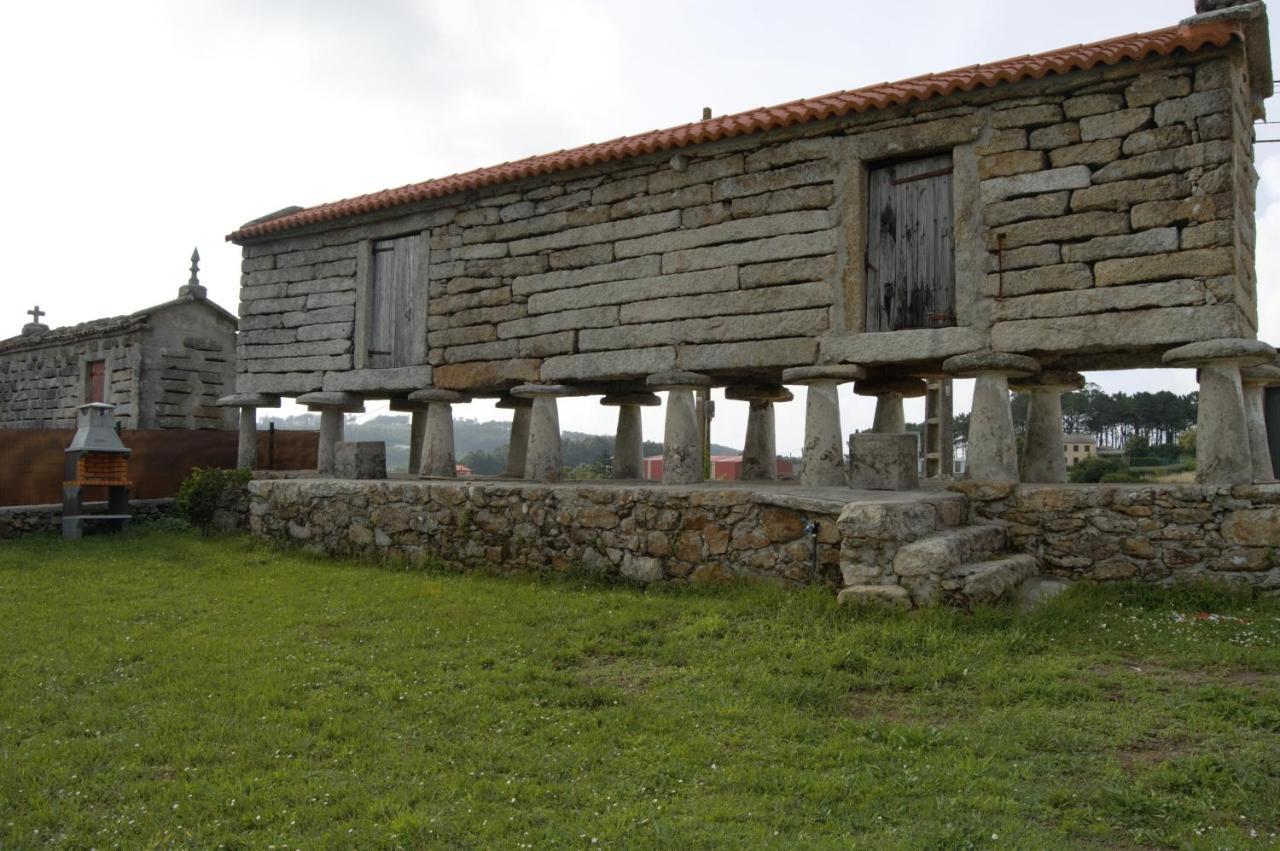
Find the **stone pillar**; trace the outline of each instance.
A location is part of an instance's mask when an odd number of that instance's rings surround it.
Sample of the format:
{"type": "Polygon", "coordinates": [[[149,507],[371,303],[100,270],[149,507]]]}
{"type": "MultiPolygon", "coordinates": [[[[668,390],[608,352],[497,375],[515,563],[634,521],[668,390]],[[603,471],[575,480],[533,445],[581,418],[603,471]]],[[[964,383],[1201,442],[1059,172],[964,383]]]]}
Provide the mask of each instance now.
{"type": "Polygon", "coordinates": [[[782,386],[758,385],[731,385],[726,390],[726,399],[749,402],[749,408],[739,480],[749,481],[754,480],[772,481],[777,479],[777,462],[775,416],[774,403],[793,400],[791,392],[782,386]]]}
{"type": "Polygon", "coordinates": [[[334,474],[335,445],[343,440],[345,413],[362,413],[364,409],[361,397],[348,392],[313,392],[297,397],[298,403],[305,405],[311,412],[319,412],[321,416],[319,439],[317,453],[317,472],[324,476],[330,476],[334,474]]]}
{"type": "Polygon", "coordinates": [[[1039,373],[1041,368],[1036,360],[1020,355],[989,351],[978,351],[946,359],[942,369],[954,378],[975,378],[974,400],[970,415],[967,468],[968,477],[977,480],[1017,481],[1019,473],[1008,381],[1011,377],[1025,378],[1039,373]]]}
{"type": "Polygon", "coordinates": [[[528,399],[519,399],[507,396],[498,401],[496,408],[513,410],[513,417],[505,469],[504,478],[523,479],[525,475],[532,402],[528,399]]]}
{"type": "Polygon", "coordinates": [[[256,419],[258,407],[279,407],[281,396],[255,393],[232,394],[221,398],[216,403],[224,407],[239,407],[239,435],[237,451],[237,468],[253,470],[256,466],[257,456],[257,440],[256,419]]]}
{"type": "Polygon", "coordinates": [[[854,383],[854,394],[865,396],[875,396],[877,400],[872,429],[872,433],[881,434],[898,434],[906,432],[905,416],[903,402],[905,398],[924,397],[927,386],[923,379],[909,377],[862,380],[854,383]]]}
{"type": "Polygon", "coordinates": [[[420,470],[426,427],[427,418],[425,410],[414,410],[411,412],[409,458],[408,463],[408,471],[412,474],[420,470]]]}
{"type": "Polygon", "coordinates": [[[1275,349],[1260,341],[1237,338],[1226,338],[1189,344],[1166,351],[1162,360],[1166,366],[1198,368],[1200,384],[1197,427],[1197,481],[1204,484],[1223,485],[1245,484],[1253,481],[1253,466],[1240,371],[1242,367],[1261,366],[1276,359],[1275,349]]]}
{"type": "Polygon", "coordinates": [[[783,370],[783,384],[798,384],[807,386],[805,434],[801,483],[808,487],[847,486],[847,476],[843,453],[842,427],[840,417],[838,390],[839,384],[865,379],[865,372],[854,364],[801,367],[783,370]]]}
{"type": "Polygon", "coordinates": [[[606,394],[600,403],[605,406],[617,406],[618,416],[613,457],[613,479],[640,479],[644,478],[643,461],[643,438],[641,414],[641,407],[661,405],[661,400],[656,394],[644,392],[606,394]]]}
{"type": "Polygon", "coordinates": [[[1246,419],[1249,438],[1253,481],[1268,482],[1275,480],[1268,438],[1265,415],[1265,396],[1267,387],[1280,385],[1280,367],[1266,365],[1257,367],[1241,369],[1241,375],[1246,419]]]}
{"type": "Polygon", "coordinates": [[[411,393],[408,398],[411,403],[427,403],[424,438],[419,476],[423,478],[456,478],[452,405],[456,403],[464,403],[470,401],[468,397],[454,391],[438,388],[428,388],[411,393]]]}
{"type": "Polygon", "coordinates": [[[1014,379],[1010,384],[1013,391],[1029,393],[1027,421],[1020,469],[1021,481],[1029,483],[1066,483],[1067,469],[1064,446],[1061,397],[1062,393],[1081,389],[1084,385],[1084,377],[1080,373],[1063,371],[1049,371],[1024,379],[1014,379]]]}
{"type": "Polygon", "coordinates": [[[563,478],[563,460],[558,415],[557,398],[576,395],[574,388],[563,385],[524,384],[510,390],[512,397],[531,399],[524,479],[529,481],[553,482],[563,478]]]}
{"type": "Polygon", "coordinates": [[[713,382],[709,377],[696,373],[680,371],[650,375],[645,382],[649,388],[668,391],[664,433],[664,448],[662,481],[666,484],[685,484],[701,482],[705,479],[701,426],[698,416],[694,391],[701,388],[709,388],[713,382]]]}

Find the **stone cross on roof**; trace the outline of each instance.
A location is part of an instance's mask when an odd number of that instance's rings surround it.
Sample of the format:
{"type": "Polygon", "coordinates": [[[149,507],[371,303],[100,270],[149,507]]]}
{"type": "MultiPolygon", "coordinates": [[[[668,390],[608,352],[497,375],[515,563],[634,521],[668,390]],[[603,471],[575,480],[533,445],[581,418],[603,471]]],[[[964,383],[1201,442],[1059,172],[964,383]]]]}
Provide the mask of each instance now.
{"type": "Polygon", "coordinates": [[[199,258],[198,248],[194,248],[191,256],[190,277],[186,285],[180,287],[179,296],[181,298],[189,297],[202,299],[207,297],[207,288],[200,284],[198,277],[200,256],[199,258]]]}
{"type": "Polygon", "coordinates": [[[48,330],[48,326],[39,321],[41,317],[47,314],[36,305],[34,308],[26,312],[33,317],[33,321],[25,324],[22,330],[22,334],[28,336],[38,334],[48,330]]]}

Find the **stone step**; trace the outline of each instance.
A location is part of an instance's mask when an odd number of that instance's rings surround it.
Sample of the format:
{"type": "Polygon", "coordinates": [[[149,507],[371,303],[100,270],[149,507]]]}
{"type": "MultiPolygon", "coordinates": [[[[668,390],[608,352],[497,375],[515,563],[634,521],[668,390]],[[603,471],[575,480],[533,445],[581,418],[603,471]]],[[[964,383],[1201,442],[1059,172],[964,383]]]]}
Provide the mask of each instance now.
{"type": "Polygon", "coordinates": [[[976,524],[947,528],[904,545],[897,550],[893,562],[894,573],[901,577],[941,576],[951,569],[969,562],[981,561],[1003,551],[1006,545],[1005,527],[1001,524],[976,524]]]}
{"type": "Polygon", "coordinates": [[[940,585],[944,601],[954,604],[967,605],[994,603],[1012,594],[1026,580],[1038,574],[1039,566],[1035,556],[1024,553],[985,561],[965,563],[951,569],[943,575],[940,585]]]}

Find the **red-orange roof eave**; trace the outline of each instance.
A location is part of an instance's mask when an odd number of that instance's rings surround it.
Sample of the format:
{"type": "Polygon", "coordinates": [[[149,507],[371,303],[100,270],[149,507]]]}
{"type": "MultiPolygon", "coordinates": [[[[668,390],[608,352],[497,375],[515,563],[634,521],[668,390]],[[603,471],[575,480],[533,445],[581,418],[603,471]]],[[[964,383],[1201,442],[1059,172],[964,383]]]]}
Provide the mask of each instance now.
{"type": "Polygon", "coordinates": [[[523,178],[639,156],[787,126],[910,103],[996,85],[1081,70],[1185,50],[1194,51],[1209,45],[1223,47],[1234,38],[1244,39],[1240,28],[1229,21],[1179,26],[978,65],[804,99],[582,146],[323,204],[238,229],[225,238],[232,243],[523,178]]]}

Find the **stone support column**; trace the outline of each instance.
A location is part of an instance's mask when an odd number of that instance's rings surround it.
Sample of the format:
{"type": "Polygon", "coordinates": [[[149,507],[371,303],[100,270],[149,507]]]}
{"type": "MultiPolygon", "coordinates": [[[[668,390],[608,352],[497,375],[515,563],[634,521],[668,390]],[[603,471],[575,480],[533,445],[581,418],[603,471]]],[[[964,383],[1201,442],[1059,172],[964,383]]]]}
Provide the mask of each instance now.
{"type": "Polygon", "coordinates": [[[697,413],[695,390],[709,388],[713,381],[707,376],[691,372],[675,371],[648,376],[646,384],[651,389],[668,391],[664,433],[664,453],[662,481],[666,484],[685,484],[701,482],[705,479],[701,427],[697,413]]]}
{"type": "Polygon", "coordinates": [[[924,397],[927,386],[925,380],[909,377],[902,378],[886,378],[857,381],[854,386],[854,394],[865,396],[875,396],[877,400],[872,429],[872,433],[881,434],[897,434],[906,432],[905,416],[903,402],[905,398],[924,397]]]}
{"type": "Polygon", "coordinates": [[[807,386],[805,433],[801,482],[808,487],[847,486],[847,474],[844,460],[838,391],[839,384],[865,379],[865,372],[855,364],[801,367],[783,370],[783,384],[797,384],[807,386]]]}
{"type": "Polygon", "coordinates": [[[505,469],[504,478],[523,479],[525,475],[532,402],[528,399],[521,399],[507,396],[498,401],[496,408],[513,410],[513,417],[505,469]]]}
{"type": "Polygon", "coordinates": [[[989,351],[978,351],[946,359],[942,369],[953,378],[975,378],[974,398],[970,416],[967,465],[968,478],[978,480],[1017,481],[1019,475],[1009,387],[1009,378],[1024,378],[1038,374],[1041,368],[1036,360],[1020,355],[989,351]]]}
{"type": "Polygon", "coordinates": [[[429,402],[411,402],[405,397],[392,398],[389,407],[390,411],[411,413],[409,455],[407,469],[410,475],[417,475],[420,470],[423,444],[425,439],[426,415],[429,402]]]}
{"type": "Polygon", "coordinates": [[[643,461],[643,439],[641,407],[661,405],[661,399],[653,393],[640,392],[607,394],[600,402],[605,406],[617,406],[618,413],[613,460],[613,479],[640,479],[644,478],[643,461]]]}
{"type": "Polygon", "coordinates": [[[216,403],[221,407],[239,407],[239,433],[237,451],[237,469],[256,469],[257,457],[257,432],[256,425],[257,409],[261,407],[275,408],[280,405],[280,396],[254,393],[232,395],[220,398],[216,403]]]}
{"type": "Polygon", "coordinates": [[[772,481],[778,479],[774,403],[792,401],[793,395],[784,386],[757,385],[731,385],[726,390],[726,399],[749,402],[749,408],[739,480],[772,481]]]}
{"type": "Polygon", "coordinates": [[[418,473],[421,478],[456,478],[456,467],[452,405],[471,401],[468,397],[454,391],[438,388],[428,388],[411,393],[408,398],[411,403],[427,403],[426,418],[421,463],[418,473]]]}
{"type": "Polygon", "coordinates": [[[298,397],[297,401],[313,412],[319,412],[321,416],[319,439],[317,453],[317,472],[323,476],[332,476],[334,472],[335,445],[343,440],[345,413],[362,413],[364,409],[361,397],[348,392],[313,392],[298,397]]]}
{"type": "Polygon", "coordinates": [[[1268,439],[1265,415],[1265,396],[1267,387],[1280,385],[1280,367],[1265,365],[1241,370],[1243,397],[1249,437],[1252,471],[1254,482],[1272,482],[1276,477],[1273,467],[1268,439]]]}
{"type": "Polygon", "coordinates": [[[1063,429],[1061,397],[1063,393],[1081,389],[1084,385],[1084,378],[1080,373],[1061,371],[1045,371],[1036,376],[1011,381],[1010,386],[1016,392],[1029,393],[1027,421],[1020,469],[1021,481],[1029,483],[1064,483],[1068,480],[1063,429]]]}
{"type": "Polygon", "coordinates": [[[1163,364],[1174,367],[1194,367],[1199,369],[1199,389],[1197,432],[1197,481],[1204,484],[1229,485],[1250,483],[1255,476],[1240,372],[1241,368],[1261,366],[1275,360],[1276,354],[1274,348],[1257,340],[1227,338],[1188,344],[1164,352],[1163,364]]]}
{"type": "Polygon", "coordinates": [[[563,478],[563,460],[558,415],[557,398],[578,395],[573,387],[562,385],[525,384],[511,389],[511,395],[518,398],[530,399],[531,403],[524,478],[528,481],[553,482],[563,478]]]}

